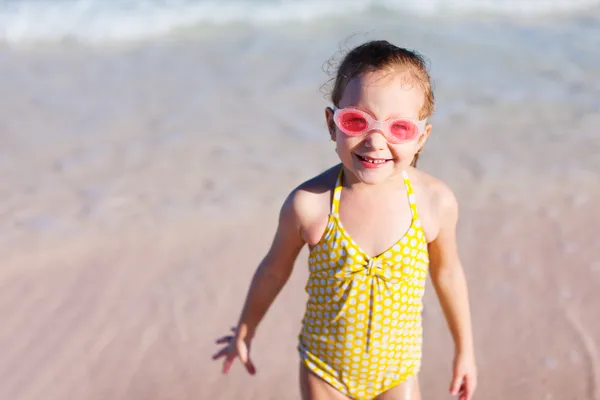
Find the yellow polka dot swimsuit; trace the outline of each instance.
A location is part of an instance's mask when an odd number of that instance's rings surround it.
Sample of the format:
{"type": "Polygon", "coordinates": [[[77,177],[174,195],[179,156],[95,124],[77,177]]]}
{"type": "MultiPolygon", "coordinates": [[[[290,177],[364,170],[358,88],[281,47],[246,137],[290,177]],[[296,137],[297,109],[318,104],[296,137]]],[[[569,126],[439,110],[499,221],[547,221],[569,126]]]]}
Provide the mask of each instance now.
{"type": "Polygon", "coordinates": [[[347,396],[356,400],[371,399],[417,374],[421,366],[422,324],[421,319],[422,303],[429,261],[426,239],[418,216],[414,194],[407,173],[403,172],[412,218],[411,225],[401,239],[380,255],[369,257],[353,240],[343,228],[338,214],[342,185],[342,170],[340,170],[334,191],[328,224],[321,241],[310,249],[309,260],[309,277],[305,288],[309,296],[300,334],[298,349],[303,365],[347,396]]]}

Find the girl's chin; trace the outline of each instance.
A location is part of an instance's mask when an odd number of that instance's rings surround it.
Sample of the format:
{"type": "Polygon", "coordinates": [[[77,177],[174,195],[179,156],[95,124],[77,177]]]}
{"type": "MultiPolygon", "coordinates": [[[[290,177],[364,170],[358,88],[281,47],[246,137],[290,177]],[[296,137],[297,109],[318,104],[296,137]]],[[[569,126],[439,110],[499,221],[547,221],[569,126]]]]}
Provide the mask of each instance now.
{"type": "Polygon", "coordinates": [[[391,177],[399,175],[402,169],[400,165],[390,162],[380,168],[364,168],[359,164],[353,162],[351,170],[353,174],[359,182],[365,184],[370,185],[374,185],[385,181],[391,177]]]}

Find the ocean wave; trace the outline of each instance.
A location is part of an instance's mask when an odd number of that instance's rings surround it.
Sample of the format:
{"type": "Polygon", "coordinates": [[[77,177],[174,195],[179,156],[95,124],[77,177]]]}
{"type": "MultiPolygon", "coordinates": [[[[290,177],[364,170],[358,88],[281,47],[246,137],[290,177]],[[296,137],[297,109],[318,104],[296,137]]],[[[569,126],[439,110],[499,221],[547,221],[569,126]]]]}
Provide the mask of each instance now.
{"type": "Polygon", "coordinates": [[[292,22],[310,22],[329,17],[350,16],[375,10],[379,10],[422,15],[460,15],[478,13],[497,15],[521,15],[532,16],[574,12],[600,6],[600,0],[373,0],[263,0],[245,1],[223,0],[123,0],[119,2],[102,0],[60,0],[56,1],[26,0],[15,0],[0,3],[0,41],[13,44],[36,42],[51,42],[69,39],[84,42],[102,42],[136,40],[151,38],[194,26],[236,24],[276,24],[292,22]]]}

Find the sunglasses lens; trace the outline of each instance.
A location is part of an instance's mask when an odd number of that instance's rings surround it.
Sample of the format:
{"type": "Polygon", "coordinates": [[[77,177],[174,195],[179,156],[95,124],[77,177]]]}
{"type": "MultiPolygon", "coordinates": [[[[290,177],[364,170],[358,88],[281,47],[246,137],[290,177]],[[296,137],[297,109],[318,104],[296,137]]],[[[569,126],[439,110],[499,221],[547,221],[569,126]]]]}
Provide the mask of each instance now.
{"type": "Polygon", "coordinates": [[[408,141],[413,139],[417,136],[419,132],[418,128],[415,124],[410,121],[400,120],[396,120],[390,127],[390,132],[393,138],[397,141],[408,141]]]}
{"type": "Polygon", "coordinates": [[[343,132],[350,135],[357,135],[362,133],[366,130],[368,126],[368,122],[364,115],[356,111],[344,111],[338,118],[338,125],[343,132]]]}

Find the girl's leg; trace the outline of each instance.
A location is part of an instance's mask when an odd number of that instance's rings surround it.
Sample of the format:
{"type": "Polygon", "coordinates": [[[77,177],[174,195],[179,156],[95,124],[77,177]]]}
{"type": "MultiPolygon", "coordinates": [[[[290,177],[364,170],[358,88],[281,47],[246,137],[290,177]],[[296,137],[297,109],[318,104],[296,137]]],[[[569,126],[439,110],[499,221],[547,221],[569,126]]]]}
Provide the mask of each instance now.
{"type": "Polygon", "coordinates": [[[375,400],[421,400],[419,385],[417,375],[409,378],[405,381],[398,385],[384,392],[377,396],[375,400]]]}
{"type": "Polygon", "coordinates": [[[302,400],[351,400],[341,393],[327,382],[316,375],[306,368],[301,361],[300,366],[300,385],[302,400]]]}

